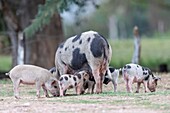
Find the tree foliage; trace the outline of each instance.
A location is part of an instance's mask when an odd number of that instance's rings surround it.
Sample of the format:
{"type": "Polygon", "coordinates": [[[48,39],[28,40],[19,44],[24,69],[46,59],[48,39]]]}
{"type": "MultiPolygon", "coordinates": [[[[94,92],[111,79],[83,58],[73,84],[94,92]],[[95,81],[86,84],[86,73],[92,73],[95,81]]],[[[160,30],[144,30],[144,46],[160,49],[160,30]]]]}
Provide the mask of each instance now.
{"type": "MultiPolygon", "coordinates": [[[[49,23],[51,18],[55,13],[59,12],[63,12],[64,10],[68,11],[70,7],[69,6],[73,4],[80,6],[78,7],[83,7],[88,3],[86,2],[90,2],[91,0],[85,0],[87,1],[81,0],[46,0],[45,4],[43,5],[39,5],[38,10],[38,12],[34,20],[33,20],[31,25],[29,26],[24,30],[26,37],[30,37],[34,35],[40,28],[40,31],[43,27],[44,26],[49,23]]],[[[95,5],[94,1],[92,0],[93,4],[95,5]]],[[[97,5],[96,6],[97,8],[97,5]]]]}

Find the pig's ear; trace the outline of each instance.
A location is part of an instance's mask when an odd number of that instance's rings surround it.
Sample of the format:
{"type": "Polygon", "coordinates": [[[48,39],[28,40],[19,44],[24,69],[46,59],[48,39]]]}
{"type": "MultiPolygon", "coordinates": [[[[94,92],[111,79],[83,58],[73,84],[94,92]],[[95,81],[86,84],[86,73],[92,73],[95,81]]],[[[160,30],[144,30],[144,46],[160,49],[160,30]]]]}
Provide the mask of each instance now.
{"type": "Polygon", "coordinates": [[[153,80],[156,82],[159,80],[161,80],[161,78],[159,77],[157,77],[153,80]]]}
{"type": "Polygon", "coordinates": [[[54,80],[51,82],[51,85],[57,84],[55,83],[58,81],[54,80]]]}

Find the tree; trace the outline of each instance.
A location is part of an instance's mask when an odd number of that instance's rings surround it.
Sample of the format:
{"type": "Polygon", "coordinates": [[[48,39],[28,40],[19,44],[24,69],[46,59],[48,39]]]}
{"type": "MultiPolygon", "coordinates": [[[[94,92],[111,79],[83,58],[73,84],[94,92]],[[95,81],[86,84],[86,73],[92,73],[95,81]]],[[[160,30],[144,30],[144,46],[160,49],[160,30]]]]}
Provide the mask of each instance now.
{"type": "Polygon", "coordinates": [[[80,0],[38,0],[34,1],[24,0],[1,0],[0,2],[2,5],[1,11],[2,9],[4,19],[6,23],[8,30],[8,34],[11,40],[13,48],[12,50],[13,62],[13,66],[17,65],[17,61],[18,53],[17,55],[18,45],[18,35],[21,31],[23,34],[23,36],[26,36],[26,40],[25,45],[26,49],[25,63],[29,63],[39,65],[48,68],[52,67],[54,64],[54,56],[56,47],[63,39],[63,33],[61,19],[59,12],[61,12],[65,10],[69,10],[69,8],[71,4],[75,4],[81,7],[84,7],[88,2],[92,2],[97,8],[97,6],[93,0],[86,0],[88,1],[80,0]]]}
{"type": "MultiPolygon", "coordinates": [[[[38,65],[48,68],[53,66],[54,64],[54,57],[56,46],[60,43],[63,38],[63,34],[62,30],[61,19],[58,13],[56,11],[50,19],[50,23],[41,31],[40,31],[30,39],[27,38],[25,43],[26,49],[25,63],[37,64],[38,65]]],[[[39,4],[43,4],[46,2],[43,0],[38,0],[34,1],[22,0],[21,1],[15,0],[17,1],[9,0],[1,0],[0,2],[2,6],[1,11],[2,9],[4,19],[8,30],[8,34],[10,38],[12,45],[12,57],[13,66],[17,65],[17,61],[18,53],[17,55],[18,45],[18,38],[19,32],[23,32],[23,31],[27,26],[31,24],[32,19],[34,18],[37,13],[39,4]]]]}

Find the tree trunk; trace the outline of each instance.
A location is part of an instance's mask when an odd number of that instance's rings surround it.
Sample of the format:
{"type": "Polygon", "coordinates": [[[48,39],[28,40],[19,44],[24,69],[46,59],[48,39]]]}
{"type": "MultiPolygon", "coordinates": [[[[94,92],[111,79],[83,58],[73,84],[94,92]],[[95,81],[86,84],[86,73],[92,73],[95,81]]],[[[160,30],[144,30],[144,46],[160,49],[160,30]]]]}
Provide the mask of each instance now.
{"type": "Polygon", "coordinates": [[[51,20],[50,24],[45,27],[41,32],[37,33],[35,38],[36,40],[31,43],[27,44],[27,48],[28,46],[30,50],[31,49],[30,57],[28,58],[26,58],[32,62],[29,63],[34,64],[47,68],[50,68],[54,66],[54,62],[56,49],[57,45],[62,41],[63,37],[63,33],[59,14],[55,14],[53,18],[51,20]],[[59,21],[56,21],[57,20],[59,21]]]}
{"type": "Polygon", "coordinates": [[[12,11],[12,10],[7,1],[8,0],[2,0],[0,1],[2,6],[2,7],[1,11],[2,9],[4,20],[5,20],[8,32],[7,32],[10,38],[12,46],[12,67],[16,65],[17,65],[17,52],[18,46],[17,48],[18,38],[17,40],[19,28],[18,21],[16,17],[12,11]]]}
{"type": "MultiPolygon", "coordinates": [[[[42,31],[38,32],[32,39],[26,39],[25,63],[29,64],[33,64],[41,66],[47,68],[54,66],[54,59],[55,55],[56,47],[61,41],[63,38],[63,33],[62,28],[60,15],[59,14],[55,14],[51,20],[51,23],[45,27],[42,31]]],[[[20,0],[20,2],[17,2],[17,0],[13,1],[14,0],[1,0],[1,2],[6,3],[10,3],[7,8],[3,9],[3,12],[6,24],[9,32],[9,36],[11,40],[13,48],[12,47],[13,59],[13,66],[17,65],[17,61],[18,37],[18,33],[23,31],[27,26],[31,24],[32,19],[34,19],[36,14],[37,14],[39,4],[44,4],[46,0],[20,0]],[[16,5],[11,5],[11,4],[15,4],[16,5]]]]}
{"type": "MultiPolygon", "coordinates": [[[[60,15],[57,13],[56,13],[51,20],[50,24],[46,25],[42,30],[37,33],[36,34],[32,39],[27,39],[26,42],[26,53],[25,59],[26,59],[25,63],[37,65],[47,68],[52,68],[50,67],[54,66],[54,59],[55,55],[56,47],[61,41],[63,38],[63,33],[62,28],[60,15]]],[[[26,0],[22,0],[18,12],[20,13],[19,18],[21,26],[22,30],[23,29],[29,25],[34,18],[37,13],[39,4],[44,4],[45,2],[45,0],[35,0],[37,1],[31,0],[33,1],[26,0]]]]}

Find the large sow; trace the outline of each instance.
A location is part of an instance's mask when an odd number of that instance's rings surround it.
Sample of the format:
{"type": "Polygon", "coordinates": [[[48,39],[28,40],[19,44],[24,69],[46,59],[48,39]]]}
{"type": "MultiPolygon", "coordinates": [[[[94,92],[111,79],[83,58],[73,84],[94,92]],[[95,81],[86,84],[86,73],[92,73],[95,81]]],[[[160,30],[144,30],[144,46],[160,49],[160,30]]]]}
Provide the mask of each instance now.
{"type": "Polygon", "coordinates": [[[88,66],[92,72],[93,75],[96,83],[96,93],[101,93],[102,91],[102,84],[104,75],[108,69],[111,58],[112,52],[111,46],[109,44],[106,39],[97,32],[93,31],[88,31],[75,36],[71,37],[61,44],[58,48],[56,52],[55,59],[55,63],[58,74],[57,73],[57,78],[59,78],[61,74],[62,75],[67,73],[74,74],[75,70],[79,70],[83,68],[88,66]]]}

